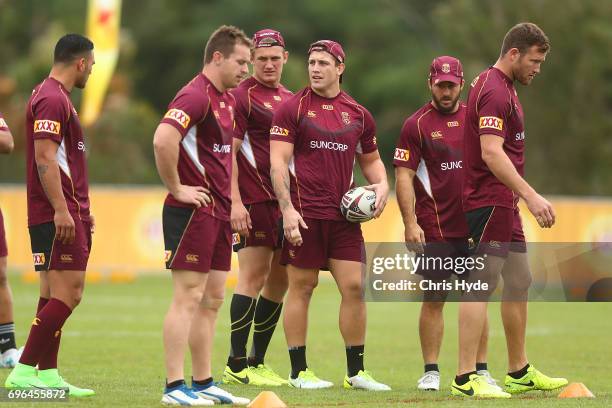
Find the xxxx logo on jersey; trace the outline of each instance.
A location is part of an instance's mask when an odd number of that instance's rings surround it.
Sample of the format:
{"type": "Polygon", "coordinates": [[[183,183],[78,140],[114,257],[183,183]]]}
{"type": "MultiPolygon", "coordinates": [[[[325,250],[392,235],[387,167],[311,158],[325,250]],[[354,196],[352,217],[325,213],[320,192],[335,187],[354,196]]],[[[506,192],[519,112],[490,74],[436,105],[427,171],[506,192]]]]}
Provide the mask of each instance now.
{"type": "Polygon", "coordinates": [[[34,123],[34,133],[43,132],[47,132],[59,135],[61,126],[60,122],[48,120],[36,120],[34,123]]]}
{"type": "Polygon", "coordinates": [[[479,128],[481,129],[486,128],[490,128],[495,129],[501,131],[503,130],[503,120],[497,117],[489,116],[482,116],[484,117],[480,117],[479,124],[479,128]]]}
{"type": "Polygon", "coordinates": [[[7,124],[3,118],[0,118],[0,128],[4,128],[8,127],[7,124]]]}
{"type": "Polygon", "coordinates": [[[180,109],[172,108],[165,114],[164,118],[168,118],[173,120],[179,123],[182,127],[186,129],[188,126],[190,122],[190,116],[180,109]]]}
{"type": "Polygon", "coordinates": [[[409,159],[409,150],[397,148],[395,150],[394,159],[401,161],[408,161],[409,159]]]}

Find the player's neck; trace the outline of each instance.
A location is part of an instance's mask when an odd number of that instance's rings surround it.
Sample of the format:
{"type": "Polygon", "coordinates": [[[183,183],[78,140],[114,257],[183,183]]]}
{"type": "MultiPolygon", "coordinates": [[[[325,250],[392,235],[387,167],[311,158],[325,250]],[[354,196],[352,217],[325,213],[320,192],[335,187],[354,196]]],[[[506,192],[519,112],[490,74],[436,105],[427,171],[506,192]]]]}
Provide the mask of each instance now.
{"type": "Polygon", "coordinates": [[[202,74],[206,76],[206,77],[213,85],[218,91],[222,93],[226,91],[227,89],[223,84],[220,73],[217,69],[206,64],[202,70],[202,74]]]}
{"type": "Polygon", "coordinates": [[[54,79],[62,84],[65,89],[70,93],[74,87],[75,81],[74,75],[65,69],[55,66],[50,71],[49,77],[54,79]]]}
{"type": "Polygon", "coordinates": [[[311,86],[312,91],[316,94],[320,96],[325,98],[332,99],[339,95],[340,91],[341,93],[340,87],[338,83],[336,83],[329,87],[324,89],[315,89],[315,88],[311,86]]]}
{"type": "Polygon", "coordinates": [[[496,68],[501,71],[513,82],[515,81],[515,80],[510,64],[500,58],[497,61],[492,67],[496,68]]]}
{"type": "Polygon", "coordinates": [[[258,82],[264,86],[270,88],[278,88],[280,85],[280,78],[279,81],[269,82],[264,81],[255,74],[253,74],[253,78],[258,82]]]}

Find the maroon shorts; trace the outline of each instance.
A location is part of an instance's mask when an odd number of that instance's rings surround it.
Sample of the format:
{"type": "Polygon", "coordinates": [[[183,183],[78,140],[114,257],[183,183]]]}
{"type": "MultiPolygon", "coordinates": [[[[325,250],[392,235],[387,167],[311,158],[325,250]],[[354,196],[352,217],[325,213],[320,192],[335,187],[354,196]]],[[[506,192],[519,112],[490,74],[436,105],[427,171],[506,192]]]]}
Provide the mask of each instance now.
{"type": "Polygon", "coordinates": [[[311,269],[328,269],[328,260],[333,259],[353,261],[365,263],[365,247],[360,224],[344,221],[326,220],[306,218],[304,220],[309,229],[300,228],[303,241],[302,246],[294,246],[285,239],[283,243],[283,249],[281,260],[282,265],[290,264],[300,268],[311,269]]]}
{"type": "Polygon", "coordinates": [[[34,266],[36,271],[61,270],[71,270],[84,271],[86,270],[92,244],[91,223],[88,221],[82,221],[73,215],[75,223],[75,238],[73,244],[65,244],[55,239],[56,228],[53,222],[49,222],[41,224],[30,226],[29,231],[34,266]]]}
{"type": "Polygon", "coordinates": [[[270,247],[274,249],[281,248],[283,240],[282,215],[276,201],[263,202],[246,205],[251,220],[252,226],[248,236],[244,236],[236,233],[233,234],[233,250],[236,252],[245,247],[260,246],[270,247]]]}
{"type": "Polygon", "coordinates": [[[220,220],[197,209],[175,207],[164,205],[162,218],[165,247],[166,269],[186,270],[207,273],[211,269],[229,271],[231,267],[231,227],[229,221],[220,220]]]}
{"type": "Polygon", "coordinates": [[[0,258],[8,256],[8,251],[6,239],[6,235],[5,231],[4,226],[2,211],[0,209],[0,258]]]}
{"type": "Polygon", "coordinates": [[[466,216],[471,238],[470,246],[480,254],[486,253],[492,255],[506,258],[509,251],[523,253],[527,251],[524,234],[523,235],[522,223],[518,207],[513,209],[497,206],[479,208],[468,212],[467,211],[466,216]]]}

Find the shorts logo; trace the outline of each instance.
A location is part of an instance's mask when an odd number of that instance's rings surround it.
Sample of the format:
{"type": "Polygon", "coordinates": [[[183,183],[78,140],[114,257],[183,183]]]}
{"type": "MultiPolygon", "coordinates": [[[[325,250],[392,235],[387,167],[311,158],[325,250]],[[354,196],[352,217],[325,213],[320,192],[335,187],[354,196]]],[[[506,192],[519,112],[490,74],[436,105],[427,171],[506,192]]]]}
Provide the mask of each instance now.
{"type": "Polygon", "coordinates": [[[307,117],[312,118],[316,118],[316,112],[311,110],[308,110],[307,115],[307,117]]]}
{"type": "Polygon", "coordinates": [[[32,326],[38,326],[41,321],[41,319],[36,317],[35,317],[32,322],[32,326]]]}
{"type": "Polygon", "coordinates": [[[232,245],[237,245],[241,243],[241,238],[239,234],[237,233],[233,233],[232,236],[232,245]]]}
{"type": "Polygon", "coordinates": [[[281,101],[282,99],[280,96],[276,95],[274,95],[273,98],[275,101],[281,101]]]}
{"type": "Polygon", "coordinates": [[[164,118],[172,119],[173,120],[179,123],[182,127],[186,129],[188,126],[190,122],[190,116],[183,111],[182,110],[173,108],[174,109],[170,109],[165,115],[164,118]]]}
{"type": "Polygon", "coordinates": [[[295,251],[290,249],[288,252],[290,258],[293,259],[296,257],[295,252],[295,251]]]}
{"type": "Polygon", "coordinates": [[[269,102],[264,102],[263,104],[265,108],[272,110],[273,108],[272,104],[269,102]]]}
{"type": "Polygon", "coordinates": [[[185,257],[186,262],[191,263],[199,263],[199,256],[196,254],[187,254],[185,257]]]}
{"type": "Polygon", "coordinates": [[[71,263],[73,262],[73,258],[72,254],[61,254],[60,257],[60,261],[64,263],[71,263]]]}
{"type": "Polygon", "coordinates": [[[341,116],[343,121],[346,125],[349,125],[351,122],[350,117],[348,112],[341,112],[341,116]]]}
{"type": "Polygon", "coordinates": [[[40,266],[45,264],[45,254],[43,253],[33,253],[33,262],[35,266],[40,266]]]}
{"type": "Polygon", "coordinates": [[[490,128],[495,129],[499,131],[503,131],[503,120],[497,117],[489,116],[482,116],[484,117],[480,117],[479,126],[480,129],[486,128],[490,128]]]}
{"type": "Polygon", "coordinates": [[[455,127],[459,127],[460,125],[458,121],[450,121],[446,123],[449,128],[455,127]]]}
{"type": "Polygon", "coordinates": [[[8,126],[4,119],[2,118],[0,118],[0,128],[8,127],[8,126]]]}
{"type": "Polygon", "coordinates": [[[289,136],[289,131],[288,129],[277,126],[273,126],[270,130],[270,134],[272,135],[281,136],[289,136]]]}
{"type": "Polygon", "coordinates": [[[322,109],[326,110],[333,111],[334,109],[333,105],[324,104],[320,106],[322,107],[322,109]]]}
{"type": "Polygon", "coordinates": [[[492,240],[488,243],[490,247],[498,249],[502,248],[500,242],[492,240]]]}
{"type": "Polygon", "coordinates": [[[60,122],[53,121],[49,120],[36,120],[34,123],[34,133],[43,132],[47,132],[59,135],[60,133],[61,126],[60,122]]]}
{"type": "Polygon", "coordinates": [[[255,238],[260,239],[265,239],[266,237],[266,232],[264,231],[256,231],[255,234],[255,238]]]}
{"type": "Polygon", "coordinates": [[[165,250],[164,262],[169,262],[172,256],[172,250],[165,250]]]}
{"type": "Polygon", "coordinates": [[[443,63],[441,69],[443,73],[448,74],[450,71],[450,65],[448,63],[444,63],[444,65],[443,63]]]}
{"type": "Polygon", "coordinates": [[[441,131],[436,130],[436,131],[431,132],[431,138],[434,140],[438,139],[443,138],[443,135],[441,131]]]}
{"type": "Polygon", "coordinates": [[[394,159],[401,161],[408,161],[409,159],[409,150],[402,149],[396,148],[395,151],[394,159]]]}

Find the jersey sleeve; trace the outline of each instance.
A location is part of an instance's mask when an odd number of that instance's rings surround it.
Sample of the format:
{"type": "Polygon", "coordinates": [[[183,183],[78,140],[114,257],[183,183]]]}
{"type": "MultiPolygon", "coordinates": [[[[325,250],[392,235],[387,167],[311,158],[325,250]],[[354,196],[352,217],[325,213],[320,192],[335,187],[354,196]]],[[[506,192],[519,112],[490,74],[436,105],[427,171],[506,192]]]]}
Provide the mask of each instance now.
{"type": "Polygon", "coordinates": [[[0,112],[0,131],[10,131],[8,125],[4,119],[2,114],[0,112]]]}
{"type": "Polygon", "coordinates": [[[421,138],[415,121],[408,117],[401,130],[395,151],[393,162],[394,166],[406,167],[416,171],[420,162],[422,157],[421,144],[421,138]]]}
{"type": "Polygon", "coordinates": [[[247,130],[249,113],[249,106],[248,93],[241,88],[237,88],[230,91],[234,97],[235,101],[234,120],[233,137],[242,140],[244,139],[244,136],[247,130]]]}
{"type": "Polygon", "coordinates": [[[507,126],[511,111],[511,104],[509,95],[503,90],[490,89],[483,94],[478,101],[478,135],[481,136],[486,134],[490,134],[505,138],[507,134],[507,126]]]}
{"type": "Polygon", "coordinates": [[[376,130],[376,126],[375,121],[373,117],[370,112],[364,109],[363,113],[364,113],[363,131],[356,149],[357,153],[362,154],[373,153],[371,152],[377,151],[376,130]]]}
{"type": "Polygon", "coordinates": [[[295,145],[298,122],[298,107],[293,102],[293,100],[290,100],[278,106],[280,107],[275,112],[271,123],[270,134],[270,140],[287,142],[295,145]]]}
{"type": "Polygon", "coordinates": [[[42,98],[32,107],[33,125],[33,139],[50,139],[59,144],[62,142],[67,126],[68,120],[70,113],[69,108],[66,103],[61,97],[49,97],[42,98]]]}
{"type": "Polygon", "coordinates": [[[169,105],[166,113],[160,123],[165,123],[171,125],[180,133],[181,137],[184,137],[190,128],[202,120],[206,115],[209,109],[210,103],[209,98],[204,93],[198,92],[198,93],[188,90],[181,90],[169,105]]]}

